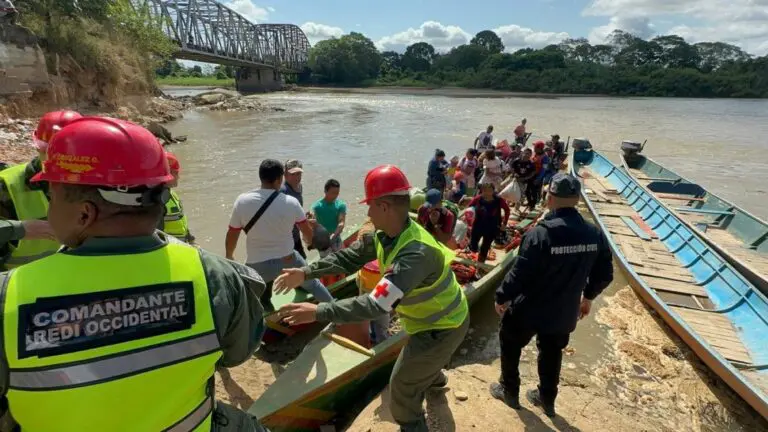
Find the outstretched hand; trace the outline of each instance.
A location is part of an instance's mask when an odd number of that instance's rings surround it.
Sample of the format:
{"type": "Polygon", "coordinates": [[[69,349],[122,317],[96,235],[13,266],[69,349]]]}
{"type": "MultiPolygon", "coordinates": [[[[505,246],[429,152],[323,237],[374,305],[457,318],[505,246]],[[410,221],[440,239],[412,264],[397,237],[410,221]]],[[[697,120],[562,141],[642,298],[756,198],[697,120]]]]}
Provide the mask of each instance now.
{"type": "Polygon", "coordinates": [[[310,323],[316,321],[316,317],[317,305],[310,303],[291,303],[279,308],[278,317],[283,320],[289,325],[294,325],[310,323]]]}
{"type": "Polygon", "coordinates": [[[283,269],[281,276],[280,274],[273,283],[273,291],[277,294],[283,294],[301,285],[305,279],[305,274],[301,269],[295,268],[283,269]]]}

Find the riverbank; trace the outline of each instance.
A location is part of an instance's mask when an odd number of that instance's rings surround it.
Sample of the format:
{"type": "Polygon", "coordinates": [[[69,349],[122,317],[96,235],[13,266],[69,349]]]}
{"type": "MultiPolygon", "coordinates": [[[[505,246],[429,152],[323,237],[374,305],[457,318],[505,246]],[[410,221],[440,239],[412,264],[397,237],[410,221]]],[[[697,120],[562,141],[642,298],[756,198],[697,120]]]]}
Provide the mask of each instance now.
{"type": "Polygon", "coordinates": [[[235,88],[235,82],[234,78],[219,79],[215,76],[195,77],[172,77],[159,77],[155,79],[155,84],[159,87],[167,86],[182,87],[200,87],[223,88],[235,88]]]}
{"type": "MultiPolygon", "coordinates": [[[[202,88],[199,94],[174,97],[165,96],[138,98],[135,104],[126,104],[113,111],[101,111],[93,107],[87,107],[78,111],[85,115],[106,116],[130,121],[146,127],[166,145],[185,141],[185,137],[174,137],[163,124],[182,118],[185,112],[192,109],[201,110],[233,112],[238,111],[281,111],[285,109],[266,105],[260,95],[244,96],[234,91],[218,88],[206,90],[202,88]]],[[[32,134],[37,124],[38,118],[16,118],[6,115],[0,106],[0,161],[10,164],[25,163],[37,154],[30,144],[32,134]]]]}
{"type": "Polygon", "coordinates": [[[560,94],[515,92],[487,89],[474,89],[459,87],[434,87],[426,86],[422,87],[377,85],[370,87],[346,87],[324,86],[298,86],[290,90],[298,92],[321,93],[345,93],[368,94],[389,94],[412,95],[441,96],[459,98],[463,97],[470,98],[508,98],[512,97],[523,98],[552,99],[582,97],[606,97],[606,95],[588,94],[560,94]]]}
{"type": "MultiPolygon", "coordinates": [[[[622,279],[608,289],[593,312],[572,335],[564,356],[557,417],[551,420],[522,397],[522,409],[516,412],[491,397],[488,391],[490,384],[498,380],[500,367],[500,349],[497,335],[498,319],[489,308],[493,298],[487,295],[472,311],[470,334],[456,353],[448,370],[449,385],[446,390],[428,393],[425,405],[431,432],[444,432],[479,430],[497,432],[520,430],[533,431],[581,431],[632,432],[684,430],[698,432],[720,431],[739,432],[768,432],[768,424],[703,364],[688,348],[642,301],[622,279]]],[[[255,357],[242,365],[217,373],[216,394],[218,399],[246,409],[262,394],[289,365],[264,362],[255,357]]],[[[399,428],[391,418],[386,390],[358,416],[347,432],[397,432],[399,428]]],[[[522,391],[534,388],[537,382],[535,343],[531,343],[525,350],[521,362],[522,391]]],[[[285,350],[296,352],[301,343],[286,342],[285,350]]]]}

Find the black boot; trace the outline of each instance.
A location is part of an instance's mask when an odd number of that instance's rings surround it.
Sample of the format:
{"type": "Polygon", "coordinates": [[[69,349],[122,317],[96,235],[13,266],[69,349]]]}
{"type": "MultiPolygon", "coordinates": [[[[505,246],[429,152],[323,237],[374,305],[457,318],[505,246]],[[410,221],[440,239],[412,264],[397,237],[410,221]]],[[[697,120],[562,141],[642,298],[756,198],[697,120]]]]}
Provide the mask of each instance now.
{"type": "Polygon", "coordinates": [[[509,391],[500,383],[492,383],[490,386],[490,393],[493,397],[502,401],[508,406],[516,410],[521,408],[519,401],[519,397],[518,392],[509,391]]]}
{"type": "Polygon", "coordinates": [[[554,400],[548,401],[543,400],[538,389],[536,389],[527,391],[527,399],[534,405],[542,408],[542,409],[547,416],[552,418],[556,416],[555,408],[554,404],[554,400]]]}

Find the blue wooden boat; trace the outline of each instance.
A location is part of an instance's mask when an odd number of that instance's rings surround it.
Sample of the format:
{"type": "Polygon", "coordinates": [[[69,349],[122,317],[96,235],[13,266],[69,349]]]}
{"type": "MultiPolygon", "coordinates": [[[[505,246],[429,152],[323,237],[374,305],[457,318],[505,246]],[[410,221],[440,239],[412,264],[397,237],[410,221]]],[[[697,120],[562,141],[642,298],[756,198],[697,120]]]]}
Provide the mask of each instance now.
{"type": "Polygon", "coordinates": [[[705,363],[763,417],[768,418],[768,308],[768,298],[703,239],[699,231],[691,228],[628,173],[586,145],[580,145],[578,149],[574,147],[573,173],[581,178],[585,186],[582,191],[584,201],[609,240],[612,250],[634,289],[705,363]]]}
{"type": "Polygon", "coordinates": [[[642,186],[655,195],[668,210],[673,211],[688,228],[697,230],[704,240],[765,294],[768,295],[768,223],[734,204],[708,191],[698,184],[681,176],[640,153],[644,145],[625,141],[622,145],[622,165],[642,186]]]}

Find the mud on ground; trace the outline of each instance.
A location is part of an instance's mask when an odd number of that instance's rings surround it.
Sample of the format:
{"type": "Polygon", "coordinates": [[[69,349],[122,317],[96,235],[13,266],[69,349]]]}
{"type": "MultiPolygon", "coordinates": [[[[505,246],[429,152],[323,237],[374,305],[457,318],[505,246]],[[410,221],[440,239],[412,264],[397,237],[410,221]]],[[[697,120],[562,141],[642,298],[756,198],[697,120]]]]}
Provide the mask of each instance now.
{"type": "MultiPolygon", "coordinates": [[[[522,410],[514,411],[488,394],[489,385],[498,379],[500,367],[498,339],[489,324],[477,323],[457,354],[448,373],[449,389],[429,393],[425,405],[431,432],[470,431],[629,431],[768,431],[768,424],[703,364],[640,299],[628,286],[606,293],[605,303],[594,311],[595,325],[581,325],[573,335],[564,357],[560,393],[557,403],[558,416],[551,420],[521,396],[522,410]],[[600,329],[605,336],[604,348],[596,348],[585,342],[597,337],[600,329]]],[[[286,366],[269,364],[254,358],[244,364],[217,376],[217,397],[245,409],[270,385],[286,366]]],[[[385,392],[360,414],[348,432],[395,432],[399,430],[392,420],[387,407],[388,401],[385,392]]],[[[535,344],[531,343],[524,352],[521,364],[522,392],[535,387],[537,381],[535,344]]],[[[271,358],[284,362],[290,359],[289,355],[271,358]]],[[[473,319],[484,313],[474,308],[473,319]]],[[[298,352],[298,345],[293,347],[293,356],[298,352]]]]}

